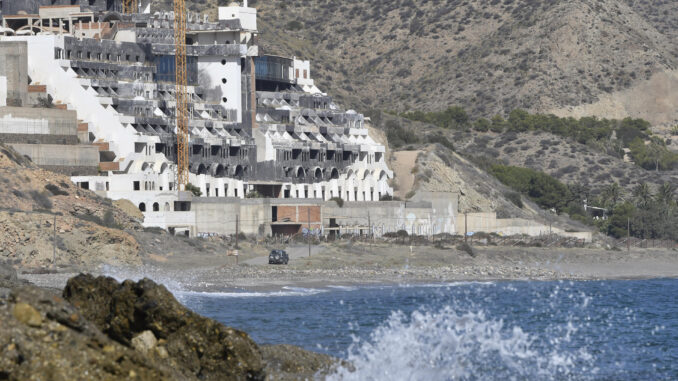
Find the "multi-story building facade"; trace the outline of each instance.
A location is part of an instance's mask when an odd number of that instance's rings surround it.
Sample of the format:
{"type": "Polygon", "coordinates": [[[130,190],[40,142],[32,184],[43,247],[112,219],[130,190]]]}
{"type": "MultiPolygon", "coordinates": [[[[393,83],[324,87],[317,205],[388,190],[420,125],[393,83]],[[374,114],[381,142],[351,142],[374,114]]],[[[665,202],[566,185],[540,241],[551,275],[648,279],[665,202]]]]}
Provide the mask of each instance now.
{"type": "MultiPolygon", "coordinates": [[[[219,7],[217,22],[196,14],[188,14],[187,55],[190,126],[190,182],[201,189],[203,196],[220,198],[271,197],[327,200],[336,197],[349,201],[375,201],[393,193],[388,181],[393,175],[385,163],[385,148],[370,137],[363,115],[351,110],[344,111],[316,87],[311,77],[310,62],[293,58],[264,55],[259,53],[256,11],[245,3],[219,7]]],[[[140,1],[138,14],[121,14],[121,0],[18,0],[2,2],[2,40],[26,42],[28,51],[28,75],[32,84],[43,86],[54,104],[76,112],[88,140],[100,148],[99,176],[73,176],[73,181],[113,199],[129,199],[147,213],[171,212],[182,208],[176,186],[175,65],[174,16],[172,12],[151,12],[150,1],[140,1]]]]}

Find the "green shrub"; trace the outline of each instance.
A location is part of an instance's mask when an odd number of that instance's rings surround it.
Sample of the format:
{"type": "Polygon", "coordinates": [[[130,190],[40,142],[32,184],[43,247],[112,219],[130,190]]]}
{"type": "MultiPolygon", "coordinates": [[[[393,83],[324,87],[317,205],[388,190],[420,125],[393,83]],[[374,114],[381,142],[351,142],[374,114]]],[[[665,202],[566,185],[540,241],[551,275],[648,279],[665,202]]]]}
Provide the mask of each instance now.
{"type": "Polygon", "coordinates": [[[572,199],[572,195],[567,186],[547,174],[532,169],[496,164],[490,166],[489,172],[506,185],[519,192],[527,196],[539,205],[542,209],[554,209],[559,212],[563,211],[567,205],[568,201],[572,199]]]}
{"type": "Polygon", "coordinates": [[[470,256],[473,257],[475,257],[475,253],[473,249],[468,243],[464,242],[457,246],[457,250],[465,252],[470,256]]]}
{"type": "Polygon", "coordinates": [[[69,193],[62,190],[57,186],[53,184],[47,184],[46,186],[45,184],[45,189],[55,196],[62,195],[67,196],[68,194],[69,193]]]}
{"type": "Polygon", "coordinates": [[[45,192],[32,191],[29,193],[31,197],[38,205],[40,209],[51,210],[53,206],[53,205],[47,193],[45,192]]]}
{"type": "Polygon", "coordinates": [[[504,193],[504,195],[507,199],[513,203],[513,204],[522,209],[524,206],[520,193],[514,192],[508,192],[504,193]]]}
{"type": "Polygon", "coordinates": [[[410,144],[415,144],[420,142],[419,137],[412,131],[404,128],[400,125],[398,121],[394,120],[388,120],[385,124],[387,139],[389,143],[392,147],[397,148],[410,144]]]}
{"type": "Polygon", "coordinates": [[[193,193],[196,197],[201,197],[202,195],[202,193],[199,187],[192,185],[194,184],[188,183],[185,187],[185,191],[193,193]]]}
{"type": "Polygon", "coordinates": [[[263,195],[256,191],[250,191],[252,192],[248,192],[245,197],[249,199],[264,198],[266,198],[267,197],[263,195]]]}
{"type": "Polygon", "coordinates": [[[303,29],[303,24],[300,22],[296,20],[295,20],[288,22],[286,25],[286,29],[290,31],[297,31],[303,29]]]}
{"type": "Polygon", "coordinates": [[[340,197],[334,197],[329,200],[330,201],[334,201],[340,208],[343,207],[344,204],[344,200],[340,197]]]}
{"type": "Polygon", "coordinates": [[[401,116],[408,119],[432,124],[440,127],[447,128],[461,129],[469,126],[470,119],[464,108],[457,106],[453,106],[441,112],[431,112],[427,113],[420,111],[416,111],[404,113],[401,116]]]}
{"type": "Polygon", "coordinates": [[[436,144],[440,144],[445,147],[455,152],[455,148],[452,142],[449,141],[444,135],[440,134],[432,134],[427,136],[427,139],[429,143],[436,144]]]}

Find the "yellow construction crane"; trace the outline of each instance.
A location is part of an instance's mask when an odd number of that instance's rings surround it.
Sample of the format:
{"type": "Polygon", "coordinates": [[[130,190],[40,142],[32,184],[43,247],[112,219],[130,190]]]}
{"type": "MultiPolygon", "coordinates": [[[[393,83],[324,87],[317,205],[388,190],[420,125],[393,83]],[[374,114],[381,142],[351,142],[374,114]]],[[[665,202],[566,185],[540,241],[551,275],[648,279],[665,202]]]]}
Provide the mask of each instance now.
{"type": "Polygon", "coordinates": [[[177,163],[177,191],[183,191],[189,181],[189,142],[188,123],[189,119],[188,112],[187,71],[186,38],[186,13],[185,0],[174,0],[174,9],[175,45],[176,49],[175,56],[175,83],[176,87],[175,91],[176,105],[177,163]]]}
{"type": "MultiPolygon", "coordinates": [[[[174,28],[175,46],[176,50],[175,55],[175,83],[176,113],[177,157],[177,191],[184,191],[189,181],[189,142],[188,123],[189,119],[188,110],[187,73],[186,36],[186,11],[185,0],[174,0],[174,28]]],[[[128,14],[132,14],[138,12],[138,0],[123,0],[123,13],[128,14]]]]}
{"type": "Polygon", "coordinates": [[[123,0],[122,7],[123,5],[123,14],[132,14],[137,12],[138,8],[138,0],[123,0]]]}

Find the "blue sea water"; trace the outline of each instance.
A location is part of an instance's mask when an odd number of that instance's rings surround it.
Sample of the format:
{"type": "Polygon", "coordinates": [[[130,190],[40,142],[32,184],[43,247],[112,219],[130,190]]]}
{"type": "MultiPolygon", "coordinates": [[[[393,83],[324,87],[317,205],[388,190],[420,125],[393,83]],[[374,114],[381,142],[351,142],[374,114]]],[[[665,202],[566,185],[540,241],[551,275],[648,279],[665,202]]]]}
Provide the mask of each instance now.
{"type": "Polygon", "coordinates": [[[554,282],[519,281],[515,282],[461,283],[397,286],[333,287],[318,289],[287,288],[279,292],[263,293],[179,293],[180,300],[194,311],[247,332],[259,343],[270,344],[288,343],[350,360],[355,369],[340,368],[329,378],[337,380],[438,380],[476,379],[533,380],[678,380],[678,279],[659,280],[554,282]]]}

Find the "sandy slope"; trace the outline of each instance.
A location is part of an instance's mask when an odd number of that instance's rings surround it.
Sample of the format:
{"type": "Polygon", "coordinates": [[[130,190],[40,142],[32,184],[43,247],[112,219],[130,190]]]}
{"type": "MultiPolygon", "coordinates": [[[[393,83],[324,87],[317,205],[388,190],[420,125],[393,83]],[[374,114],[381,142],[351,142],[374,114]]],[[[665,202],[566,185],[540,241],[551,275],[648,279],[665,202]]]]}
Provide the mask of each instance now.
{"type": "Polygon", "coordinates": [[[404,199],[407,194],[413,189],[415,178],[415,174],[412,173],[412,169],[416,166],[416,161],[417,157],[421,151],[395,151],[392,156],[392,160],[390,164],[392,170],[394,171],[397,188],[394,192],[396,196],[404,199]]]}

